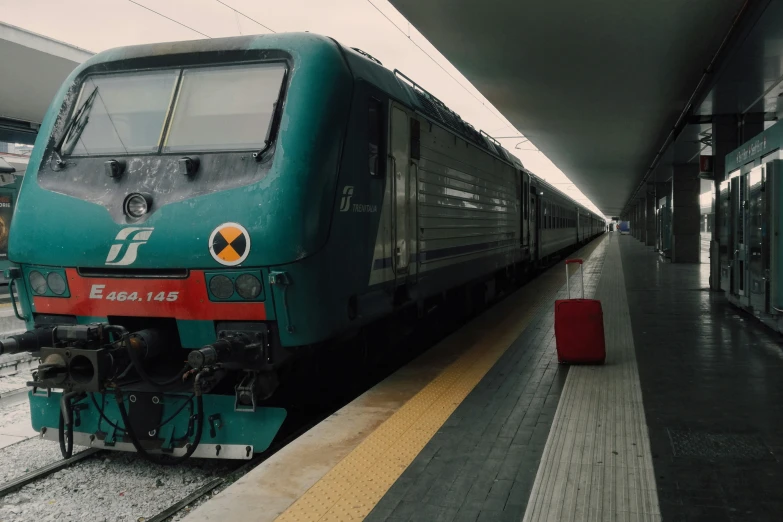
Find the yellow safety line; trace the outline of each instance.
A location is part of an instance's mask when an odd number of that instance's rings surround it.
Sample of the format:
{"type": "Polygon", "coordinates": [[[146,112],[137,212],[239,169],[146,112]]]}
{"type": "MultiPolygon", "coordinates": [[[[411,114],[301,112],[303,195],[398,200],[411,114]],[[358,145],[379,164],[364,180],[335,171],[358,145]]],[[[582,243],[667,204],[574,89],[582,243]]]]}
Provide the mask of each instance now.
{"type": "MultiPolygon", "coordinates": [[[[543,307],[551,305],[552,300],[564,283],[562,268],[557,267],[533,282],[524,290],[513,295],[464,327],[457,336],[453,335],[446,342],[470,342],[470,348],[381,425],[275,520],[282,522],[362,520],[369,513],[459,405],[497,361],[543,307]]],[[[600,240],[583,248],[583,256],[589,257],[600,240]]]]}

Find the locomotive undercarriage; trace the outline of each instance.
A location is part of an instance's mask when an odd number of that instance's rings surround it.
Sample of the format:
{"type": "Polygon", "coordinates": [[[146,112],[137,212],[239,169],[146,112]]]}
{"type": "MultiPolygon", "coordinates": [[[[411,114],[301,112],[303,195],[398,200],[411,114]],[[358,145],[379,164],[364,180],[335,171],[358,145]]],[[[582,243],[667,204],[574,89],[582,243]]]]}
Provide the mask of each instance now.
{"type": "Polygon", "coordinates": [[[46,322],[27,332],[0,341],[0,353],[30,352],[41,361],[30,382],[31,421],[43,438],[58,440],[64,457],[71,456],[74,444],[137,452],[155,462],[176,463],[189,457],[246,459],[268,447],[285,418],[285,409],[260,406],[278,387],[278,370],[291,356],[278,344],[273,325],[256,322],[218,322],[217,341],[199,349],[187,350],[180,347],[176,329],[166,328],[165,322],[152,322],[153,327],[132,331],[121,325],[108,322],[85,324],[56,323],[50,315],[46,322]]]}

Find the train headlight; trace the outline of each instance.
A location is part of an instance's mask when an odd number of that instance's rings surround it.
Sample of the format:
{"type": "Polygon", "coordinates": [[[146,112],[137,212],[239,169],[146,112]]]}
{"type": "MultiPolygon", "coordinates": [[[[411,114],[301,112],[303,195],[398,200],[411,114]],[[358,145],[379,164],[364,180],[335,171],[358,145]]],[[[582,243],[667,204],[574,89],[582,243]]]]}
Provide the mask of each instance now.
{"type": "Polygon", "coordinates": [[[259,279],[250,274],[242,274],[235,280],[235,287],[238,294],[245,299],[255,299],[261,294],[261,283],[259,279]]]}
{"type": "Polygon", "coordinates": [[[211,294],[218,299],[228,299],[234,294],[234,286],[229,278],[223,275],[216,275],[211,278],[209,282],[209,289],[211,294]]]}
{"type": "MultiPolygon", "coordinates": [[[[51,292],[59,296],[64,294],[67,288],[66,283],[62,275],[56,272],[50,272],[46,278],[46,282],[51,292]]],[[[32,278],[32,272],[31,275],[32,278]]]]}
{"type": "Polygon", "coordinates": [[[44,295],[47,290],[47,285],[46,280],[40,272],[36,271],[30,271],[28,278],[29,282],[34,293],[40,295],[44,295]]]}
{"type": "Polygon", "coordinates": [[[124,203],[124,210],[125,214],[132,218],[136,219],[141,217],[145,214],[149,212],[152,202],[151,196],[144,194],[134,193],[127,196],[124,203]]]}

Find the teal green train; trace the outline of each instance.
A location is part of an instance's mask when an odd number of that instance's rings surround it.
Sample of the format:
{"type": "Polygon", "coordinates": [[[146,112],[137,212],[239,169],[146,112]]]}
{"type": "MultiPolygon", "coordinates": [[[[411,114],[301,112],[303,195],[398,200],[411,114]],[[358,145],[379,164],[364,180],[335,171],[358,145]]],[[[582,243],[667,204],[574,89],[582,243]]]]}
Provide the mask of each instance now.
{"type": "Polygon", "coordinates": [[[291,361],[407,309],[425,311],[429,302],[451,298],[491,300],[503,282],[516,279],[605,231],[605,221],[530,173],[493,138],[475,129],[401,72],[388,70],[370,55],[307,32],[124,47],[99,53],[76,69],[57,93],[43,122],[20,192],[10,233],[9,257],[17,266],[8,272],[19,292],[18,314],[27,322],[27,333],[1,341],[3,351],[32,351],[42,360],[30,384],[32,426],[70,455],[73,444],[139,452],[150,459],[176,463],[188,457],[245,459],[268,448],[286,417],[285,408],[269,406],[291,361]]]}

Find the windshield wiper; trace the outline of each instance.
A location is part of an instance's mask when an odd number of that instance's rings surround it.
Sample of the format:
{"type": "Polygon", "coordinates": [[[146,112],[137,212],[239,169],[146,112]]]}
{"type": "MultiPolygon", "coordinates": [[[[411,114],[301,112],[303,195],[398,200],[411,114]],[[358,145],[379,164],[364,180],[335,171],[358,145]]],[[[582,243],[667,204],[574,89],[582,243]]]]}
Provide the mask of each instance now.
{"type": "Polygon", "coordinates": [[[70,142],[68,153],[70,152],[83,131],[89,119],[88,116],[98,91],[97,85],[92,92],[79,109],[65,128],[62,136],[55,146],[54,151],[57,156],[57,162],[59,166],[63,164],[61,157],[63,153],[63,147],[66,142],[70,142]]]}
{"type": "Polygon", "coordinates": [[[259,152],[254,152],[252,156],[258,161],[261,161],[265,152],[269,150],[274,140],[279,129],[279,121],[281,116],[280,111],[282,107],[285,93],[286,82],[288,74],[286,71],[283,76],[277,99],[273,105],[273,111],[268,126],[264,142],[264,146],[259,152]]]}
{"type": "Polygon", "coordinates": [[[275,102],[273,105],[273,112],[269,122],[266,134],[264,141],[264,147],[259,151],[253,153],[253,157],[257,160],[260,161],[263,155],[270,147],[272,143],[272,137],[276,127],[275,123],[278,115],[278,107],[279,103],[275,102]]]}

